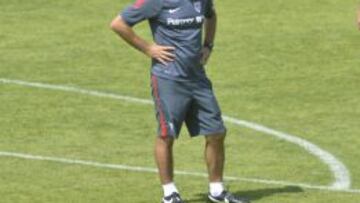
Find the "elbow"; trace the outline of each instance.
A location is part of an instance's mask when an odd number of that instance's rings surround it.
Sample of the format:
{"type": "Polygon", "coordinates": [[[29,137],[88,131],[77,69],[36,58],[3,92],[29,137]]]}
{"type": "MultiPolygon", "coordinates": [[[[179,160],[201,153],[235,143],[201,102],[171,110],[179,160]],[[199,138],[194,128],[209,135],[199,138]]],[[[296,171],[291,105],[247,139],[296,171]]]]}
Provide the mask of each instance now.
{"type": "Polygon", "coordinates": [[[115,31],[120,29],[124,26],[124,22],[121,17],[122,16],[119,16],[115,18],[115,20],[114,18],[110,24],[110,29],[114,30],[115,31]]]}
{"type": "Polygon", "coordinates": [[[111,30],[116,30],[116,29],[118,25],[117,19],[114,19],[110,24],[109,26],[111,30]]]}

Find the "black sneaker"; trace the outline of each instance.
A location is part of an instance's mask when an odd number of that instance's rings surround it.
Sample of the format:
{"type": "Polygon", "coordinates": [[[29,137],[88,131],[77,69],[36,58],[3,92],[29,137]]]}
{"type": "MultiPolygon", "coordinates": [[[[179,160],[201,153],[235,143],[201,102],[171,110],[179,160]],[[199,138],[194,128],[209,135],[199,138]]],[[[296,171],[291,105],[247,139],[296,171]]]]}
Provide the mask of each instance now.
{"type": "Polygon", "coordinates": [[[224,191],[218,196],[213,196],[210,194],[209,193],[208,197],[211,202],[218,203],[249,203],[251,202],[247,199],[239,197],[234,196],[234,195],[229,192],[225,191],[224,191]]]}
{"type": "Polygon", "coordinates": [[[163,198],[162,201],[162,203],[184,203],[179,194],[175,192],[173,193],[172,194],[168,196],[163,198]]]}

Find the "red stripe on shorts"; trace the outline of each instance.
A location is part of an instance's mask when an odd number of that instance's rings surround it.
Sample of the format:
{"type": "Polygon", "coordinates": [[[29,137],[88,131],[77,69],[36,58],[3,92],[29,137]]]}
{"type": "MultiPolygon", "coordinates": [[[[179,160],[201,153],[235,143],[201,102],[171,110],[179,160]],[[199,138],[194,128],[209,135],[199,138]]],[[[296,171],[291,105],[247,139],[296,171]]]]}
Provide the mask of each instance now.
{"type": "Polygon", "coordinates": [[[159,95],[158,88],[158,82],[156,76],[153,75],[152,78],[154,94],[156,102],[157,107],[159,112],[160,118],[160,119],[161,137],[166,138],[168,134],[168,131],[166,125],[165,117],[163,112],[159,95]]]}
{"type": "Polygon", "coordinates": [[[145,0],[138,0],[134,3],[133,7],[137,9],[141,8],[145,2],[145,0]]]}

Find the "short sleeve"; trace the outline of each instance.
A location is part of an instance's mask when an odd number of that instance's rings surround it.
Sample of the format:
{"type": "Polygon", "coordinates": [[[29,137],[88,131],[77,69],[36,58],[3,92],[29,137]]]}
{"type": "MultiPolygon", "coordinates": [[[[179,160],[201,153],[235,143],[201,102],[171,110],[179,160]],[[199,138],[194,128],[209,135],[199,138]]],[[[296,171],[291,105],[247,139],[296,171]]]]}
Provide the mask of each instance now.
{"type": "Polygon", "coordinates": [[[207,18],[211,18],[214,14],[215,10],[214,9],[214,4],[213,0],[207,0],[205,11],[204,16],[207,18]]]}
{"type": "Polygon", "coordinates": [[[158,15],[162,7],[162,0],[136,0],[136,1],[133,5],[129,6],[122,11],[120,15],[121,15],[123,19],[128,25],[133,26],[138,23],[146,19],[148,19],[158,15]]]}

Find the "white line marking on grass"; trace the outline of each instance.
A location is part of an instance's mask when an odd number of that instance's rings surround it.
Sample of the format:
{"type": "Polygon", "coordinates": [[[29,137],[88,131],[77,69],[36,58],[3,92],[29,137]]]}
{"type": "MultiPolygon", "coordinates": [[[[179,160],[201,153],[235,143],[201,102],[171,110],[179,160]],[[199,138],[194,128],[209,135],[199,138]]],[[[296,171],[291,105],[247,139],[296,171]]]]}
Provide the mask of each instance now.
{"type": "MultiPolygon", "coordinates": [[[[148,167],[130,166],[126,165],[103,163],[93,161],[89,161],[73,159],[62,158],[56,157],[43,156],[20,153],[8,152],[0,151],[0,157],[10,157],[30,160],[47,161],[65,164],[81,165],[102,168],[121,170],[136,172],[157,173],[158,171],[157,169],[148,167]]],[[[225,176],[224,179],[230,181],[239,181],[265,184],[272,185],[293,186],[297,186],[302,188],[323,190],[330,191],[334,191],[354,193],[360,193],[360,190],[352,189],[336,189],[332,187],[322,186],[318,186],[302,183],[296,183],[284,181],[266,180],[261,179],[245,178],[229,176],[225,176]]],[[[205,173],[198,172],[178,171],[173,172],[177,175],[181,175],[197,177],[202,177],[206,178],[209,176],[205,173]]]]}
{"type": "MultiPolygon", "coordinates": [[[[226,116],[223,116],[225,121],[241,126],[245,127],[264,133],[268,134],[297,145],[301,147],[311,154],[315,156],[320,159],[323,163],[327,164],[333,175],[335,179],[333,183],[328,187],[323,187],[328,189],[337,190],[348,190],[351,186],[351,181],[349,173],[345,165],[334,156],[330,153],[313,144],[308,141],[298,137],[289,134],[274,130],[264,126],[254,123],[226,116]]],[[[137,98],[115,94],[83,89],[79,88],[59,85],[55,85],[31,82],[19,80],[4,79],[0,78],[0,82],[6,84],[14,84],[23,86],[40,88],[45,89],[57,90],[77,93],[94,96],[101,97],[110,98],[129,102],[153,105],[153,102],[150,100],[137,98]]],[[[306,184],[299,184],[305,186],[311,186],[306,184]]],[[[319,188],[319,185],[314,187],[319,188]]]]}
{"type": "Polygon", "coordinates": [[[94,96],[99,97],[109,98],[126,101],[128,102],[144,104],[151,104],[152,106],[153,102],[150,100],[142,99],[126,96],[116,94],[108,93],[101,92],[92,90],[87,90],[79,88],[67,86],[57,85],[46,84],[33,82],[29,82],[18,80],[14,80],[4,79],[0,78],[0,82],[2,83],[9,84],[14,84],[28,87],[32,87],[44,89],[58,90],[61,91],[79,93],[81,94],[94,96]]]}
{"type": "Polygon", "coordinates": [[[278,131],[269,128],[261,125],[246,121],[243,121],[236,119],[230,117],[224,116],[224,120],[236,124],[250,128],[257,131],[272,135],[278,138],[289,142],[297,145],[303,148],[311,154],[319,158],[322,162],[327,164],[332,172],[334,176],[335,180],[330,187],[337,189],[349,189],[351,186],[351,181],[350,176],[348,170],[345,165],[328,152],[313,144],[308,141],[295,136],[278,131]]]}

